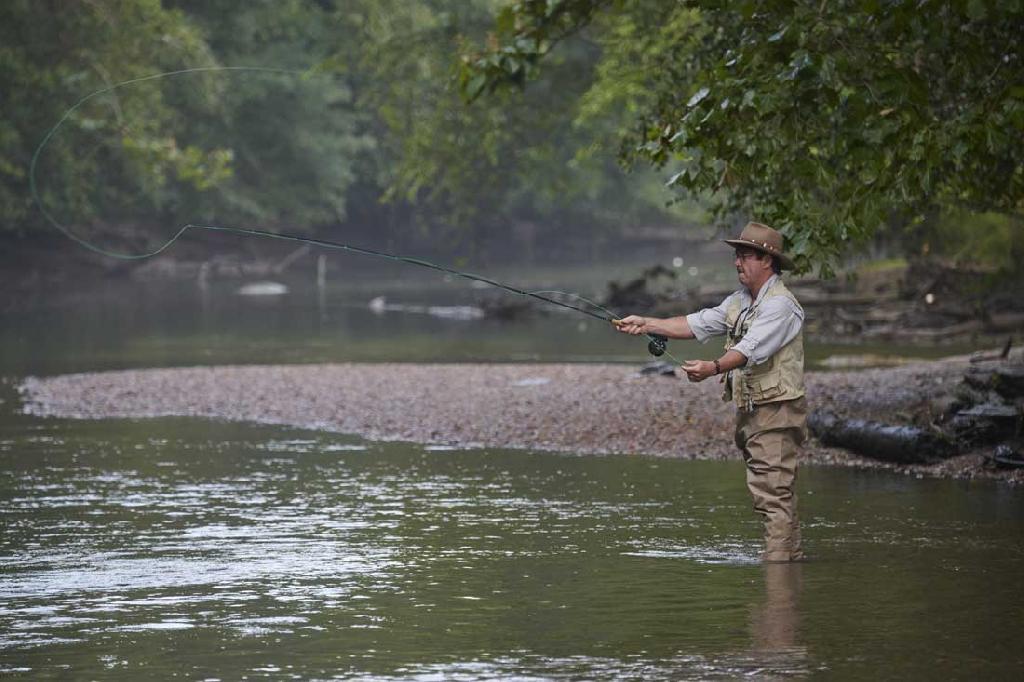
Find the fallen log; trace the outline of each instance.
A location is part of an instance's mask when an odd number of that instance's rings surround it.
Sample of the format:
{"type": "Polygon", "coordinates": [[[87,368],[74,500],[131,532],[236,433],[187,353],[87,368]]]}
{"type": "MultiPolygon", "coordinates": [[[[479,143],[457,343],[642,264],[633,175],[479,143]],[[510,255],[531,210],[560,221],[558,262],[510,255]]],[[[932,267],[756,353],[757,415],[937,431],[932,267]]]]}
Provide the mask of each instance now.
{"type": "Polygon", "coordinates": [[[808,417],[807,424],[812,434],[824,444],[841,447],[871,458],[903,464],[934,462],[955,455],[956,448],[952,441],[932,431],[910,426],[898,426],[857,419],[845,419],[828,410],[814,410],[808,417]]]}

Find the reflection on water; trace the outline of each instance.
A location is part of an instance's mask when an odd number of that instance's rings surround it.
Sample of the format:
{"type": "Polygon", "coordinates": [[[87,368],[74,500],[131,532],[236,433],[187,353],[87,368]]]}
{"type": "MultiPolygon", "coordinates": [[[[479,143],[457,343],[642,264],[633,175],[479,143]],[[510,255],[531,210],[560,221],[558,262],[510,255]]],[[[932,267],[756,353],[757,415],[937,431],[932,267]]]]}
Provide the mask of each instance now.
{"type": "MultiPolygon", "coordinates": [[[[464,282],[438,283],[436,279],[416,280],[417,288],[400,281],[371,288],[360,278],[319,290],[307,281],[291,283],[288,294],[266,297],[238,296],[236,283],[223,283],[203,289],[190,282],[140,284],[111,281],[106,286],[43,299],[0,315],[0,375],[48,374],[144,367],[225,364],[338,362],[601,361],[643,363],[650,359],[645,341],[619,334],[600,322],[572,312],[541,305],[537,313],[513,320],[482,319],[467,306],[478,305],[484,295],[493,300],[494,293],[475,291],[464,282]],[[370,307],[386,286],[401,287],[393,296],[399,305],[370,307]]],[[[938,357],[974,348],[908,348],[906,344],[839,348],[808,343],[808,359],[812,363],[844,353],[873,354],[883,362],[886,356],[938,357]]],[[[673,341],[672,354],[679,358],[710,358],[721,351],[713,344],[673,341]]]]}
{"type": "Polygon", "coordinates": [[[0,419],[0,525],[0,672],[31,678],[121,678],[176,675],[188,678],[519,679],[633,678],[666,679],[770,678],[827,674],[848,677],[1006,676],[1024,662],[1016,636],[1022,600],[1024,494],[1009,488],[810,468],[802,475],[810,563],[791,566],[756,563],[761,534],[744,489],[742,464],[629,457],[576,457],[518,452],[434,450],[403,444],[376,444],[332,434],[181,419],[132,422],[69,422],[8,414],[0,419]]]}
{"type": "Polygon", "coordinates": [[[778,664],[780,670],[784,665],[796,673],[807,661],[807,650],[801,646],[799,631],[799,603],[802,587],[803,564],[787,564],[772,563],[763,565],[764,585],[764,600],[754,608],[751,619],[752,652],[778,664]]]}

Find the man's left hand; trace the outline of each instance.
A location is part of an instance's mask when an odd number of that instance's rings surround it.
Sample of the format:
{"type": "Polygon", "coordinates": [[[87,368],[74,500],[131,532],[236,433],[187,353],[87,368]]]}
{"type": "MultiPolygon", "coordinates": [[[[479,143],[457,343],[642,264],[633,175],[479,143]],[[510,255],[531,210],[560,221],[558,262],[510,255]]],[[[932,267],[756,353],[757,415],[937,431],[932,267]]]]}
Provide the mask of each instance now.
{"type": "Polygon", "coordinates": [[[700,382],[716,374],[716,368],[714,362],[710,361],[696,360],[685,362],[681,368],[686,374],[689,381],[694,382],[700,382]]]}

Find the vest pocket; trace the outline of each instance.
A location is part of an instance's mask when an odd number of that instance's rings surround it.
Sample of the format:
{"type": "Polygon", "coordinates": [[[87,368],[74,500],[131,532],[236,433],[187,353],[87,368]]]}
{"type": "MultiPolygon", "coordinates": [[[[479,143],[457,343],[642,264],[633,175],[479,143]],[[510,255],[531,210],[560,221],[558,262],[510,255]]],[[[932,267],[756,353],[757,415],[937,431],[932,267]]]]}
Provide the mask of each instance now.
{"type": "Polygon", "coordinates": [[[746,382],[752,401],[755,403],[763,402],[780,396],[784,393],[781,383],[781,371],[777,369],[765,373],[747,377],[746,382]]]}

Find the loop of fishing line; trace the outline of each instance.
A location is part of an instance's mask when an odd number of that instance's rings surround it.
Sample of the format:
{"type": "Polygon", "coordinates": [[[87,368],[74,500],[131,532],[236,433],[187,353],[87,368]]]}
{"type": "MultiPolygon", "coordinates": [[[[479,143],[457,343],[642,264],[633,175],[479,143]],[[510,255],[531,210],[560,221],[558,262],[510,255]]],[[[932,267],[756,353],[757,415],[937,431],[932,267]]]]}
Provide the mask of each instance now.
{"type": "MultiPolygon", "coordinates": [[[[123,260],[143,260],[158,255],[175,243],[189,230],[204,230],[298,242],[322,248],[342,250],[362,255],[420,266],[473,281],[477,281],[512,293],[578,312],[605,322],[614,322],[620,317],[605,307],[578,294],[552,290],[529,291],[483,276],[437,264],[420,258],[405,256],[337,242],[249,228],[210,225],[186,224],[165,242],[153,250],[143,253],[122,253],[105,249],[75,234],[47,211],[39,194],[36,178],[37,163],[44,149],[62,126],[79,108],[91,99],[129,85],[177,76],[208,72],[252,72],[275,73],[308,78],[313,72],[271,67],[251,66],[208,66],[168,71],[122,81],[90,93],[74,103],[46,133],[32,155],[29,172],[29,183],[31,195],[44,218],[61,233],[84,248],[107,257],[123,260]],[[599,310],[602,314],[543,295],[556,294],[572,298],[599,310]]],[[[658,335],[646,334],[651,354],[657,356],[665,354],[677,364],[683,364],[664,347],[668,339],[658,335]]]]}

